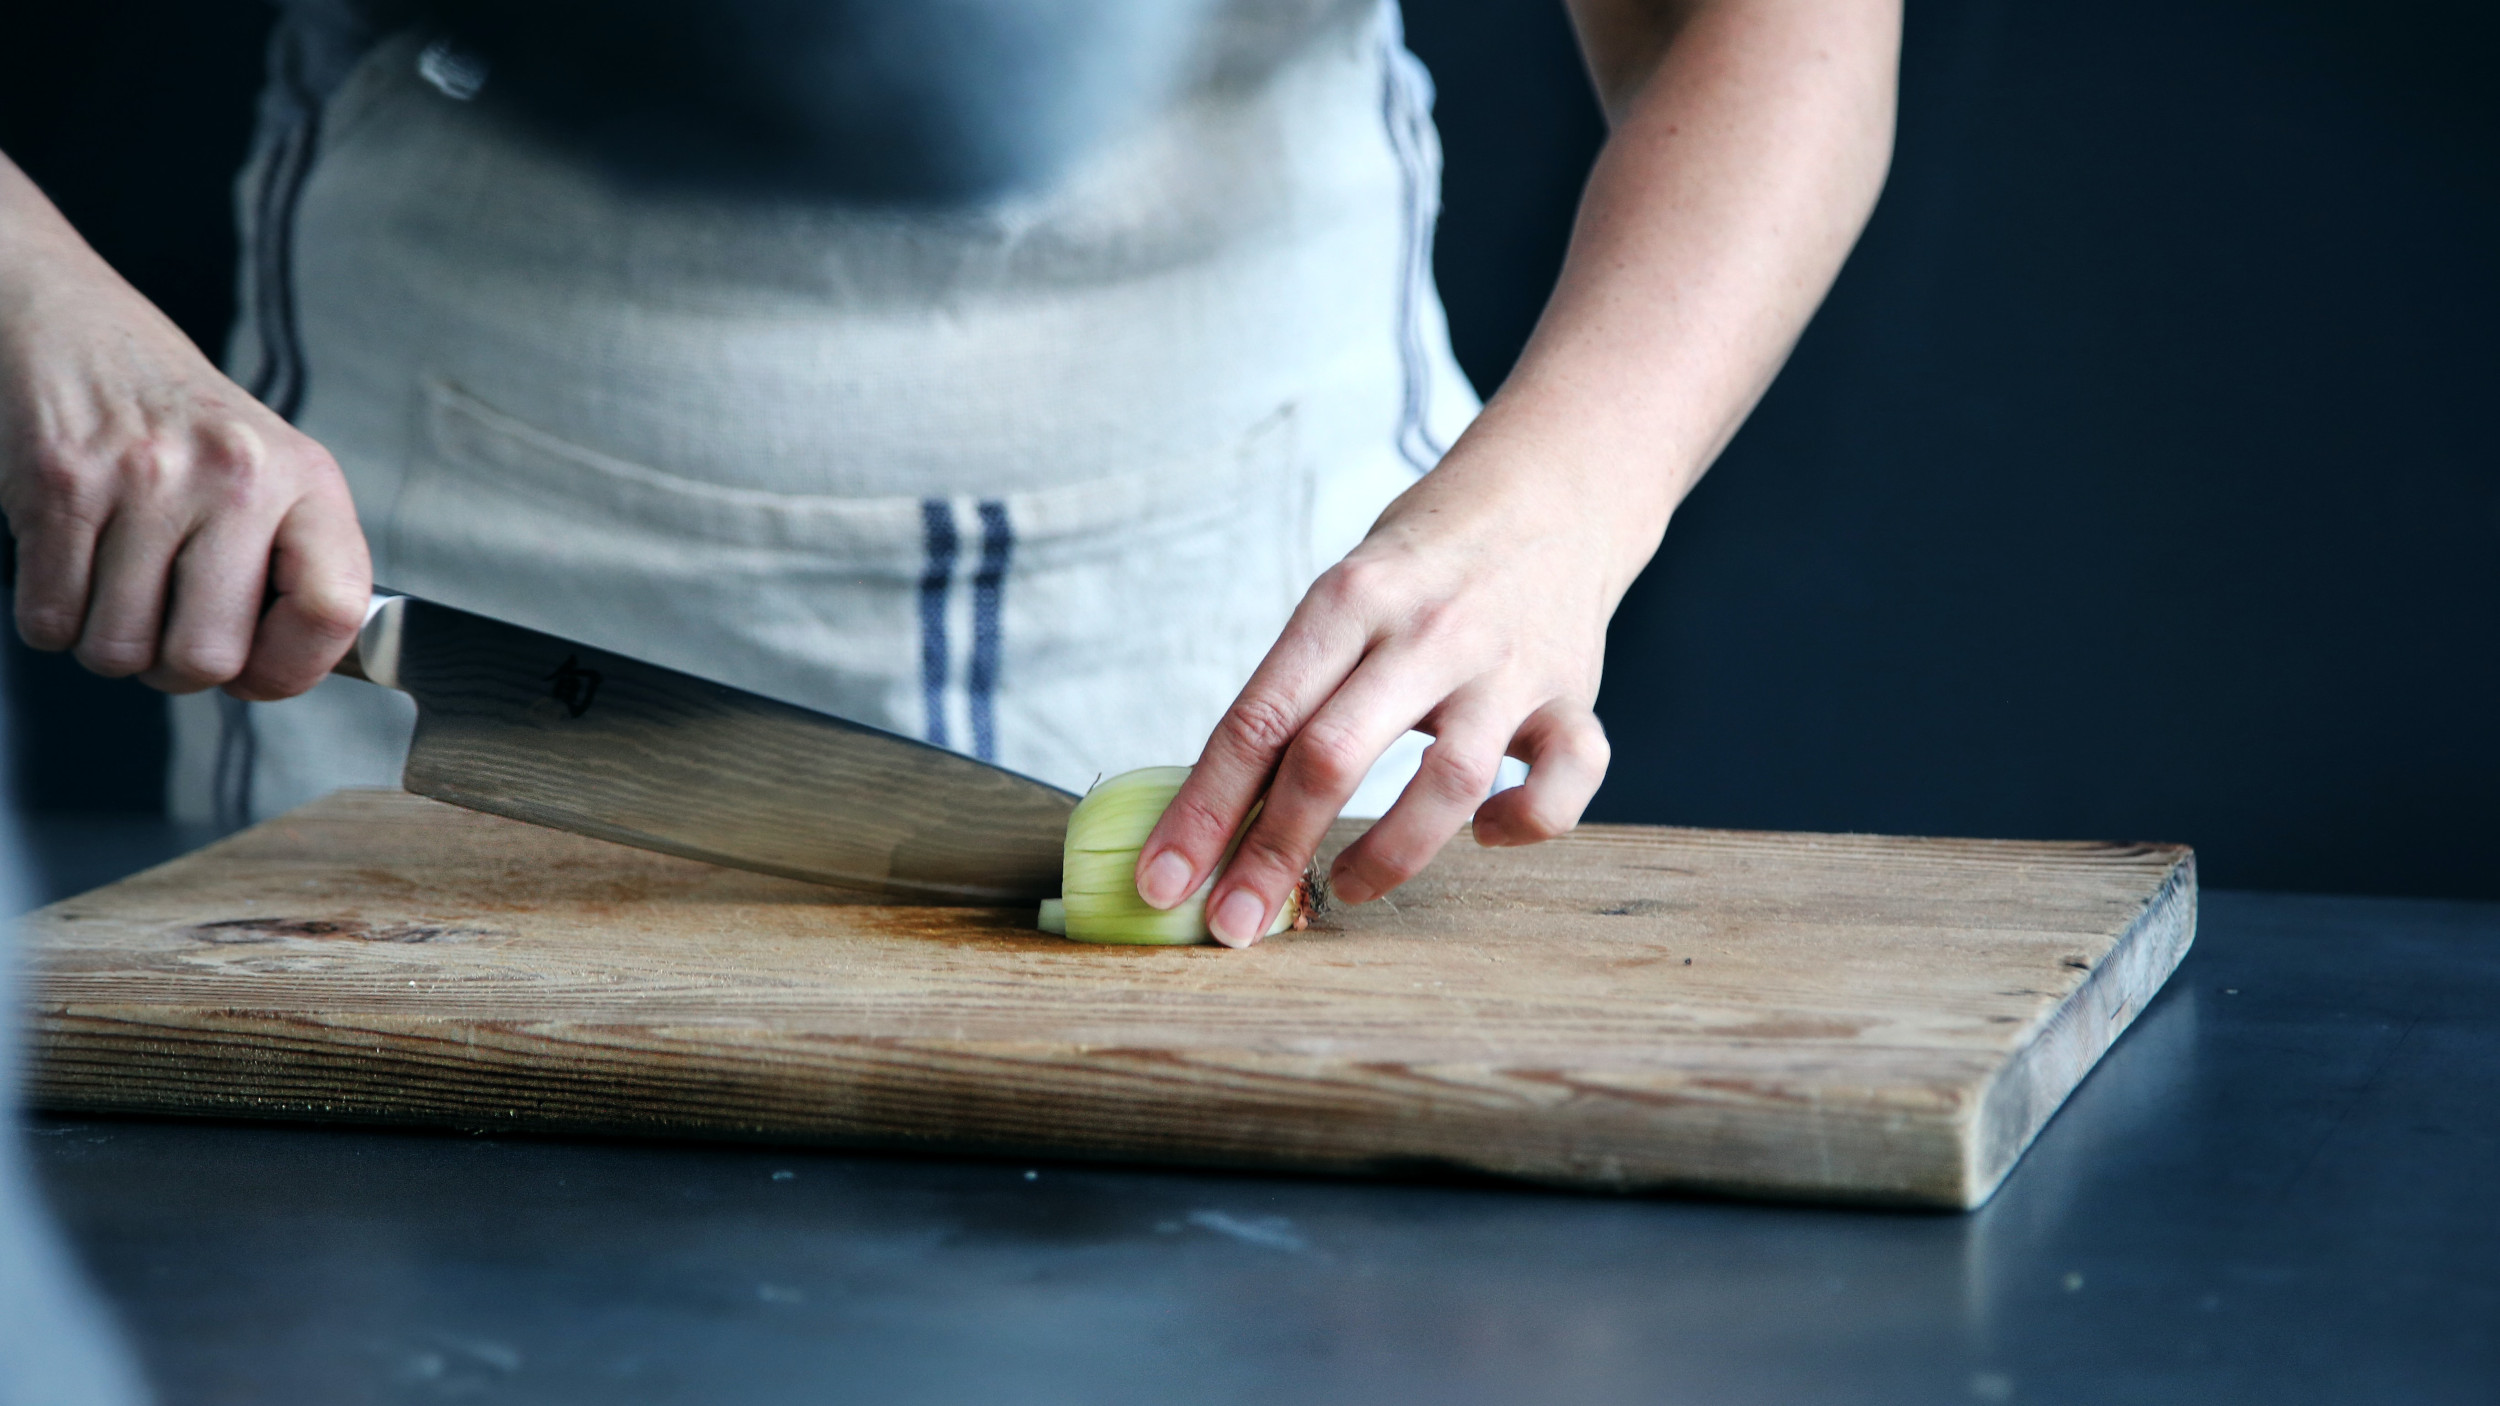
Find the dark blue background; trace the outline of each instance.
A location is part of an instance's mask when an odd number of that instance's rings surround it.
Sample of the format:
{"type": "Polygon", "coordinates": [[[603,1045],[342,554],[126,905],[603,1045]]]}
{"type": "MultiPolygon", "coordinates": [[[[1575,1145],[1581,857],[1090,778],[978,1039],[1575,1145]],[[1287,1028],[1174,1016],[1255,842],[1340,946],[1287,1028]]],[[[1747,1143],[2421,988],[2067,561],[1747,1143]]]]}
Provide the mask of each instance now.
{"type": "MultiPolygon", "coordinates": [[[[2500,897],[2500,441],[2491,411],[2500,241],[2500,22],[2465,0],[1918,1],[1911,10],[1899,155],[1875,223],[1784,377],[1690,503],[1616,622],[1602,709],[1618,751],[1596,818],[1737,826],[2180,840],[2198,845],[2211,884],[2500,897]]],[[[225,183],[244,139],[266,11],[246,1],[101,0],[11,15],[0,51],[0,144],[49,186],[100,247],[195,335],[214,344],[231,307],[225,183]]],[[[1555,265],[1598,126],[1557,4],[1544,0],[1412,0],[1409,35],[1438,78],[1450,170],[1438,263],[1462,361],[1490,389],[1522,341],[1555,265]]],[[[154,808],[164,749],[158,710],[136,687],[88,681],[60,658],[18,660],[23,793],[37,811],[154,808]]]]}

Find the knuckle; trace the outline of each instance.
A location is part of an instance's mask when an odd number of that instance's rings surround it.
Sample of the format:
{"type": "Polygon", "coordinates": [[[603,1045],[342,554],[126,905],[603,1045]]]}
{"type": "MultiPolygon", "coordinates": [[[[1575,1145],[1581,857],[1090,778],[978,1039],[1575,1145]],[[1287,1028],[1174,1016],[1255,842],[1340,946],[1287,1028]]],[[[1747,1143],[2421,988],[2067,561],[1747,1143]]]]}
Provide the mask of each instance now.
{"type": "Polygon", "coordinates": [[[58,449],[43,449],[31,454],[25,473],[29,515],[38,522],[91,523],[101,515],[98,510],[105,495],[91,460],[58,449]]]}
{"type": "Polygon", "coordinates": [[[1486,796],[1498,778],[1498,761],[1480,754],[1468,753],[1444,753],[1436,746],[1420,773],[1433,796],[1442,800],[1472,805],[1486,796]]]}
{"type": "Polygon", "coordinates": [[[1242,697],[1227,714],[1223,726],[1225,736],[1237,750],[1260,759],[1272,758],[1294,740],[1296,721],[1291,711],[1275,699],[1261,695],[1242,697]]]}
{"type": "Polygon", "coordinates": [[[1288,876],[1299,876],[1303,866],[1303,857],[1293,853],[1282,837],[1266,827],[1254,827],[1253,833],[1245,837],[1225,873],[1228,880],[1246,881],[1254,888],[1263,888],[1272,882],[1288,876]]]}
{"type": "Polygon", "coordinates": [[[81,642],[73,652],[80,664],[93,672],[106,677],[121,678],[144,672],[155,664],[155,650],[149,642],[105,639],[81,642]]]}
{"type": "Polygon", "coordinates": [[[1581,804],[1559,802],[1552,798],[1531,793],[1522,794],[1522,804],[1506,818],[1505,827],[1518,837],[1532,843],[1558,838],[1576,828],[1581,804]]]}
{"type": "Polygon", "coordinates": [[[159,495],[173,490],[186,478],[191,459],[183,446],[160,436],[151,436],[133,442],[122,451],[119,462],[122,479],[129,489],[145,496],[159,495]]]}
{"type": "MultiPolygon", "coordinates": [[[[1195,852],[1219,849],[1232,830],[1225,818],[1203,798],[1191,795],[1185,791],[1169,804],[1157,825],[1181,843],[1185,851],[1195,852]]],[[[1201,863],[1208,856],[1201,853],[1201,863]]]]}
{"type": "Polygon", "coordinates": [[[1499,631],[1487,628],[1478,609],[1465,602],[1447,599],[1420,600],[1409,608],[1399,624],[1410,645],[1432,656],[1463,658],[1476,673],[1490,675],[1507,669],[1520,653],[1513,638],[1499,631]]]}
{"type": "Polygon", "coordinates": [[[1388,596],[1390,571],[1384,564],[1366,559],[1349,558],[1330,568],[1314,586],[1314,593],[1331,606],[1357,614],[1368,614],[1388,596]]]}
{"type": "Polygon", "coordinates": [[[1344,725],[1320,719],[1305,728],[1293,745],[1292,760],[1296,773],[1322,791],[1333,792],[1352,789],[1368,770],[1369,761],[1361,737],[1344,725]]]}
{"type": "Polygon", "coordinates": [[[232,431],[209,436],[196,466],[202,489],[218,506],[232,508],[256,502],[268,492],[277,476],[269,457],[257,439],[246,432],[232,431]]]}
{"type": "Polygon", "coordinates": [[[185,695],[203,691],[218,681],[172,668],[161,662],[158,666],[136,675],[140,682],[162,693],[177,695],[185,695]]]}
{"type": "Polygon", "coordinates": [[[267,462],[270,457],[268,444],[249,422],[239,417],[219,417],[202,422],[197,431],[201,463],[213,469],[255,468],[267,462]]]}
{"type": "Polygon", "coordinates": [[[26,454],[23,472],[27,483],[37,496],[48,501],[77,495],[86,491],[92,474],[85,457],[56,446],[45,445],[34,448],[26,454]]]}
{"type": "Polygon", "coordinates": [[[297,607],[308,629],[325,644],[335,644],[353,638],[363,626],[369,595],[324,591],[305,594],[297,607]]]}
{"type": "Polygon", "coordinates": [[[1448,600],[1431,600],[1417,604],[1407,615],[1408,632],[1420,641],[1428,643],[1443,642],[1456,638],[1465,632],[1468,624],[1468,613],[1456,603],[1448,600]]]}
{"type": "Polygon", "coordinates": [[[29,603],[22,598],[16,613],[20,635],[31,648],[46,652],[58,652],[70,648],[78,639],[83,622],[78,614],[62,607],[29,603]]]}
{"type": "Polygon", "coordinates": [[[1576,820],[1557,815],[1545,806],[1531,805],[1524,808],[1516,817],[1512,827],[1514,831],[1534,841],[1544,841],[1558,838],[1575,828],[1576,820]]]}
{"type": "Polygon", "coordinates": [[[179,686],[182,691],[193,691],[228,682],[242,673],[248,654],[230,642],[201,640],[171,643],[162,652],[152,672],[166,682],[179,686]]]}
{"type": "Polygon", "coordinates": [[[1601,775],[1611,763],[1611,744],[1601,724],[1592,716],[1583,716],[1562,732],[1557,744],[1570,759],[1601,775]]]}
{"type": "Polygon", "coordinates": [[[1408,853],[1403,846],[1383,845],[1373,848],[1359,859],[1355,866],[1358,874],[1376,894],[1384,894],[1398,887],[1418,873],[1426,861],[1408,853]]]}

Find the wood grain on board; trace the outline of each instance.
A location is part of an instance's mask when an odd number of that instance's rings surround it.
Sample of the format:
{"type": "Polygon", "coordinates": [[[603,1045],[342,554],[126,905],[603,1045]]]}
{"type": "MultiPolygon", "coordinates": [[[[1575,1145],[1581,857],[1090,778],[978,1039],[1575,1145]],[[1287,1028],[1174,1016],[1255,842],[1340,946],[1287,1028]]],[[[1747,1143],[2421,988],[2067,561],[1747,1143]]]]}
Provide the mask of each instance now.
{"type": "Polygon", "coordinates": [[[766,1139],[1343,1171],[1462,1168],[1556,1184],[1965,1207],[1977,1204],[2181,958],[2194,934],[2194,859],[2172,846],[1964,841],[1594,826],[1541,848],[1483,851],[1462,839],[1400,893],[1248,950],[1088,947],[1033,932],[1027,910],[890,906],[795,882],[615,846],[386,791],[345,792],[27,919],[37,1102],[55,1109],[415,1123],[459,1127],[766,1139]]]}

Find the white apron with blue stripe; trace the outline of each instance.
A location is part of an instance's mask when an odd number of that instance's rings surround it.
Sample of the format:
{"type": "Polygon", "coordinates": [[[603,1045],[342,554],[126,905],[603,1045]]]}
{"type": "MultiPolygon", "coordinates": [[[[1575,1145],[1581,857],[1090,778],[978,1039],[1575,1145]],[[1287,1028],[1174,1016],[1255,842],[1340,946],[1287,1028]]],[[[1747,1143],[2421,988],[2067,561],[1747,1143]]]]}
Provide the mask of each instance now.
{"type": "MultiPolygon", "coordinates": [[[[1238,0],[1209,24],[1208,78],[1041,193],[940,212],[670,194],[623,187],[457,93],[412,34],[380,44],[296,124],[268,134],[245,184],[247,316],[236,340],[237,371],[341,460],[386,585],[922,738],[1075,789],[1132,766],[1190,761],[1321,568],[1354,546],[1387,501],[1429,468],[1477,407],[1451,356],[1428,266],[1439,173],[1425,76],[1399,43],[1395,12],[1365,0],[1238,0]]],[[[230,822],[273,814],[340,785],[396,783],[412,715],[405,698],[335,679],[296,701],[246,706],[209,694],[176,701],[175,811],[230,822]]],[[[1421,739],[1408,737],[1349,810],[1376,815],[1411,773],[1421,739]]]]}

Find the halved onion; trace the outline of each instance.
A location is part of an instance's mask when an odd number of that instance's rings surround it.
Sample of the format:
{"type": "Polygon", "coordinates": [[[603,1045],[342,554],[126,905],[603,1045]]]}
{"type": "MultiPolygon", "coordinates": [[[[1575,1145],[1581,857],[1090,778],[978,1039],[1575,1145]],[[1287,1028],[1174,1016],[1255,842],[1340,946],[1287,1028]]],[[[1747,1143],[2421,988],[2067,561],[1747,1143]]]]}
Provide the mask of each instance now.
{"type": "MultiPolygon", "coordinates": [[[[1211,941],[1205,910],[1208,897],[1233,854],[1230,846],[1207,882],[1170,911],[1153,909],[1136,892],[1133,875],[1143,844],[1191,771],[1187,766],[1142,768],[1100,782],[1083,798],[1070,817],[1064,855],[1062,897],[1042,903],[1038,927],[1082,942],[1134,945],[1179,945],[1211,941]]],[[[1307,876],[1283,906],[1266,935],[1307,926],[1315,889],[1307,876]]],[[[1255,806],[1241,829],[1257,817],[1255,806]]]]}

